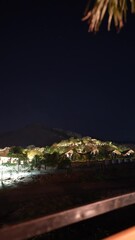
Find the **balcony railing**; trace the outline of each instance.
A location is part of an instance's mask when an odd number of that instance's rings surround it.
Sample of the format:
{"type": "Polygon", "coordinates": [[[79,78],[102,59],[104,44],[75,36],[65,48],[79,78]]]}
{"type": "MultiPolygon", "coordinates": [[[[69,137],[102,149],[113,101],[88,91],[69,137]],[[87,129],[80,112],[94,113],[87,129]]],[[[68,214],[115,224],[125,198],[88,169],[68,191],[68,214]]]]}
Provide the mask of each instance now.
{"type": "MultiPolygon", "coordinates": [[[[76,208],[64,211],[54,214],[35,219],[29,221],[14,225],[6,227],[1,228],[0,231],[0,240],[8,240],[6,239],[15,240],[22,240],[30,238],[36,235],[38,235],[46,233],[55,230],[59,228],[91,218],[111,211],[114,210],[134,204],[135,204],[135,192],[127,194],[126,194],[101,201],[86,205],[76,208]]],[[[135,227],[132,228],[123,233],[118,233],[120,234],[113,236],[115,237],[106,238],[106,240],[135,240],[135,227]]]]}

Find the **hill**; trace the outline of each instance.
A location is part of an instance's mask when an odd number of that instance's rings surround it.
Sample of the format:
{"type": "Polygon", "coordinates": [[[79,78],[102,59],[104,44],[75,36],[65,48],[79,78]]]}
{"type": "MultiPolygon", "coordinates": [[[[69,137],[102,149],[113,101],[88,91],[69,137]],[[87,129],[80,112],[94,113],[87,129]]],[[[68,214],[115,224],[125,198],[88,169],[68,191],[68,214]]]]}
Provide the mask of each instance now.
{"type": "Polygon", "coordinates": [[[69,131],[65,131],[60,129],[50,128],[45,127],[44,125],[36,124],[31,124],[33,125],[28,125],[23,128],[18,129],[14,131],[6,132],[0,134],[0,148],[2,148],[8,146],[20,146],[25,147],[29,145],[33,145],[42,147],[43,146],[49,146],[56,142],[61,142],[59,141],[67,139],[70,137],[80,137],[80,135],[69,131]]]}

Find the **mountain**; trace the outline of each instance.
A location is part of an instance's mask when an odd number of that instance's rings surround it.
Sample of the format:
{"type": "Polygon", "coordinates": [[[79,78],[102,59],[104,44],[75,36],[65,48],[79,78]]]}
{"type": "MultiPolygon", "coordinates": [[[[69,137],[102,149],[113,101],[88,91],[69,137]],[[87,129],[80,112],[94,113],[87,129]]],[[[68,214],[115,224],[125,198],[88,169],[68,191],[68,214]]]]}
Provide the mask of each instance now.
{"type": "Polygon", "coordinates": [[[20,146],[25,147],[29,145],[33,145],[41,147],[44,146],[51,145],[56,142],[58,142],[62,140],[67,139],[71,137],[81,137],[80,135],[69,131],[65,131],[61,129],[49,128],[45,127],[44,125],[36,124],[31,124],[33,125],[28,125],[23,128],[17,129],[18,130],[2,133],[0,135],[0,148],[2,148],[8,146],[20,146]]]}

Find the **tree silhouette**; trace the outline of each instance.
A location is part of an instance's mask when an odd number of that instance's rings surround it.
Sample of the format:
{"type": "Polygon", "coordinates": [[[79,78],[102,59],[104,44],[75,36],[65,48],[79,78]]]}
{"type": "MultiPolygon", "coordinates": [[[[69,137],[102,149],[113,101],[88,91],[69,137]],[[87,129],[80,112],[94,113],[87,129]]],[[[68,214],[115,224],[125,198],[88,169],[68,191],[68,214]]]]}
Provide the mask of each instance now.
{"type": "Polygon", "coordinates": [[[135,13],[135,0],[96,0],[93,2],[92,0],[88,0],[88,1],[84,14],[84,18],[83,16],[82,21],[88,21],[89,28],[88,29],[89,32],[96,32],[98,31],[104,17],[108,14],[108,31],[109,31],[111,26],[112,20],[114,20],[114,24],[117,30],[119,31],[123,26],[126,21],[126,19],[128,7],[130,7],[132,13],[135,13]]]}

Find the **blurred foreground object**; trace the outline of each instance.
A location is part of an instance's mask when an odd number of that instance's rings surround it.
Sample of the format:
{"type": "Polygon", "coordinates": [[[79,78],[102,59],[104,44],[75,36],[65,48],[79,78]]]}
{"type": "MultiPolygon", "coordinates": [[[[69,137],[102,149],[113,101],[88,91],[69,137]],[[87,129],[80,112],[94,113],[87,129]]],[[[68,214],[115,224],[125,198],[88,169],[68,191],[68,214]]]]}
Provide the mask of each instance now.
{"type": "Polygon", "coordinates": [[[108,31],[109,31],[111,26],[112,20],[114,20],[114,24],[118,32],[121,29],[126,21],[128,7],[130,7],[132,13],[135,13],[135,0],[96,0],[93,2],[92,0],[88,0],[88,1],[84,14],[84,18],[83,16],[82,21],[88,21],[89,28],[88,29],[89,32],[96,32],[98,31],[103,19],[107,13],[108,17],[108,31]]]}

